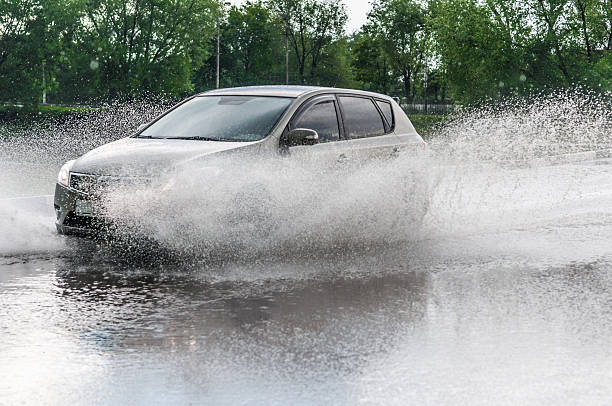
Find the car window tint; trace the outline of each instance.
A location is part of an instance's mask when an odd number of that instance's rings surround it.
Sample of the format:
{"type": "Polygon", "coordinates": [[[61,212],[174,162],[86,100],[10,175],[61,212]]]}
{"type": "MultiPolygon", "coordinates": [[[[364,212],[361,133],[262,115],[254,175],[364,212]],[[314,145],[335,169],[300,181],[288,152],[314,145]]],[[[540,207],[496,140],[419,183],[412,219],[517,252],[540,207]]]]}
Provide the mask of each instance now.
{"type": "Polygon", "coordinates": [[[319,138],[319,142],[327,142],[339,140],[339,128],[334,101],[326,101],[314,105],[299,117],[293,127],[296,128],[305,128],[317,131],[319,138]]]}
{"type": "Polygon", "coordinates": [[[391,104],[387,102],[377,100],[377,103],[384,115],[387,120],[387,122],[392,129],[394,125],[392,109],[391,104]]]}
{"type": "Polygon", "coordinates": [[[344,96],[339,97],[342,106],[345,128],[350,138],[359,138],[383,135],[385,131],[383,120],[372,100],[368,98],[344,96]]]}

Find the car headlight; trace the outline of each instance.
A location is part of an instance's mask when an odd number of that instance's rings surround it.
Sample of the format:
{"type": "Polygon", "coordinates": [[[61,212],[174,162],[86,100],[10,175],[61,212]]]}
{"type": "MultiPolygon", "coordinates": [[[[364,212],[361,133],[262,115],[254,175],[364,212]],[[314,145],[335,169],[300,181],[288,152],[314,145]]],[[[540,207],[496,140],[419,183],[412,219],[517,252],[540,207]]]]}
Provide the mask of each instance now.
{"type": "Polygon", "coordinates": [[[75,161],[71,159],[71,161],[66,162],[62,167],[59,172],[57,182],[62,185],[68,187],[69,185],[70,170],[72,166],[75,161]]]}

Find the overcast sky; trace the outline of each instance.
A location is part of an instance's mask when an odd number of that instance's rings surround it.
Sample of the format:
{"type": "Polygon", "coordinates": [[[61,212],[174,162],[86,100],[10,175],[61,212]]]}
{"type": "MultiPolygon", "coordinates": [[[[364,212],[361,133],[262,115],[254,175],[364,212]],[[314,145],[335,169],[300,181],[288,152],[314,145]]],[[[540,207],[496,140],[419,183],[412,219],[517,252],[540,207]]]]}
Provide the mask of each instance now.
{"type": "MultiPolygon", "coordinates": [[[[366,21],[367,13],[370,9],[369,0],[345,0],[344,3],[346,6],[349,19],[347,26],[347,30],[350,34],[360,28],[366,21]]],[[[239,5],[245,2],[247,0],[229,0],[234,4],[239,5]]]]}

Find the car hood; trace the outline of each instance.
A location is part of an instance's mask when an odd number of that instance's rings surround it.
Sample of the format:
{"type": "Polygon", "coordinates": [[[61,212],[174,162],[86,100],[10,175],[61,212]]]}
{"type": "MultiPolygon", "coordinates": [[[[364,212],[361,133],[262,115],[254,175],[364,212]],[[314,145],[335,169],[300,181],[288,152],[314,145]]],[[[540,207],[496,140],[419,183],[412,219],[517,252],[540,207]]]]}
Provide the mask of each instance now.
{"type": "Polygon", "coordinates": [[[245,151],[252,150],[257,147],[258,142],[229,142],[164,139],[124,138],[99,147],[88,152],[76,160],[72,166],[71,172],[106,175],[129,174],[135,176],[143,176],[155,174],[173,167],[175,165],[213,154],[228,151],[245,151]]]}

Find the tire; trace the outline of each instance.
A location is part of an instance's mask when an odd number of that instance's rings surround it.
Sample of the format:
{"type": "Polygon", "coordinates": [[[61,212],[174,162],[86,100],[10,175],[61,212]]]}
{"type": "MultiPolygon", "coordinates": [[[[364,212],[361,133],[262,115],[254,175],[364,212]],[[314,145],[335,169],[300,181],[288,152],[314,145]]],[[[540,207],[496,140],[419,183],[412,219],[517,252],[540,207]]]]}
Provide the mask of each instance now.
{"type": "Polygon", "coordinates": [[[430,203],[428,182],[424,178],[416,173],[412,172],[401,179],[401,200],[402,198],[401,208],[398,212],[396,227],[400,233],[410,236],[417,232],[422,228],[425,217],[429,211],[430,203]]]}
{"type": "Polygon", "coordinates": [[[249,186],[235,195],[232,208],[229,213],[229,223],[237,229],[241,236],[249,239],[264,240],[270,237],[276,229],[277,225],[277,221],[274,217],[273,202],[271,195],[263,185],[257,184],[249,186]]]}

